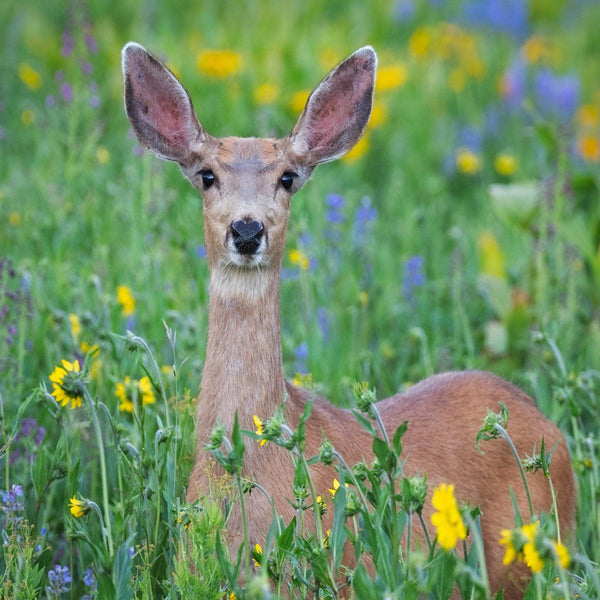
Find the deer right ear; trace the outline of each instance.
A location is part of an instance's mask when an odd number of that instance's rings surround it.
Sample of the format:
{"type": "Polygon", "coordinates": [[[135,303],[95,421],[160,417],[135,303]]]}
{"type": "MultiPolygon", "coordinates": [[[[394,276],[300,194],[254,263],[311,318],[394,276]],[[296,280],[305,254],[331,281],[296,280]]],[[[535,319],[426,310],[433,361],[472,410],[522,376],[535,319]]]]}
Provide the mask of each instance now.
{"type": "Polygon", "coordinates": [[[361,137],[369,119],[372,108],[377,60],[376,54],[372,47],[367,46],[358,50],[334,68],[311,94],[304,110],[290,136],[290,146],[306,165],[310,167],[339,158],[349,151],[361,137]]]}
{"type": "Polygon", "coordinates": [[[190,97],[178,80],[168,69],[141,46],[131,41],[122,49],[122,62],[125,90],[125,106],[127,115],[139,142],[159,157],[185,164],[194,145],[207,137],[195,115],[190,97]]]}

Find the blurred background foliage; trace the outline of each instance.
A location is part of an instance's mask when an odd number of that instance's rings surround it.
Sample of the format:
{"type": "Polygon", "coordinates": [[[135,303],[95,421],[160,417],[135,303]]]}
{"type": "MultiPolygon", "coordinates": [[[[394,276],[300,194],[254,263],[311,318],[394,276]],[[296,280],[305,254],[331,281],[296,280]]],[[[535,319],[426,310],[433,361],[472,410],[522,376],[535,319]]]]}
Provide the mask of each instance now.
{"type": "MultiPolygon", "coordinates": [[[[87,351],[98,346],[91,385],[128,432],[131,424],[116,389],[127,377],[142,379],[139,357],[126,353],[109,333],[131,330],[148,340],[167,376],[174,357],[162,321],[177,332],[177,361],[187,360],[167,392],[189,418],[191,398],[198,393],[206,336],[208,282],[200,198],[174,166],[158,161],[138,146],[123,112],[120,48],[135,39],[166,62],[190,92],[200,121],[212,135],[283,136],[291,130],[311,89],[339,61],[361,45],[372,44],[380,56],[374,112],[363,141],[342,161],[319,168],[308,186],[295,197],[282,276],[282,340],[286,376],[312,382],[335,403],[348,402],[350,382],[368,380],[382,398],[436,371],[467,368],[489,369],[523,386],[568,434],[589,502],[594,502],[599,467],[585,466],[597,450],[598,402],[593,371],[600,363],[600,210],[598,191],[600,156],[600,4],[584,0],[411,0],[278,2],[274,0],[199,2],[25,0],[1,3],[0,160],[0,378],[4,423],[13,423],[24,397],[64,358],[82,362],[87,351]]],[[[47,411],[31,406],[22,418],[35,418],[45,444],[57,443],[60,433],[47,411]]],[[[193,443],[187,442],[178,474],[179,490],[184,485],[193,443]]],[[[64,513],[64,504],[46,509],[46,517],[64,513]]],[[[589,531],[580,534],[590,545],[600,534],[589,531]]],[[[71,426],[82,427],[76,411],[69,411],[71,426]]],[[[56,496],[68,498],[74,491],[66,488],[56,496]]]]}

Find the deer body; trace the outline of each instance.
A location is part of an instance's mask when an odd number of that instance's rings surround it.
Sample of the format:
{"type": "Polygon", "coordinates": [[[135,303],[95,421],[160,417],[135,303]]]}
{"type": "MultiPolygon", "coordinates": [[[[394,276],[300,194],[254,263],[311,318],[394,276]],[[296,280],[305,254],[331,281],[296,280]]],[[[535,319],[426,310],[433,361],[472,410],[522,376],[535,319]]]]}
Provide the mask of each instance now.
{"type": "MultiPolygon", "coordinates": [[[[376,58],[372,48],[362,48],[339,65],[313,92],[293,132],[284,139],[213,138],[199,125],[187,92],[170,72],[140,46],[130,43],[123,49],[126,112],[140,141],[157,155],[179,163],[185,176],[202,192],[205,235],[210,274],[209,331],[197,421],[198,452],[189,487],[189,502],[209,494],[212,476],[218,471],[204,448],[217,421],[231,429],[236,411],[242,428],[252,428],[252,416],[271,417],[287,392],[286,421],[294,428],[311,394],[284,381],[280,342],[279,281],[292,193],[304,184],[317,164],[342,156],[358,141],[368,120],[372,104],[376,58]]],[[[485,447],[485,456],[478,453],[473,443],[487,408],[497,412],[501,401],[509,408],[511,436],[521,457],[539,447],[543,436],[548,449],[558,442],[551,466],[561,524],[567,532],[573,527],[576,493],[569,454],[563,436],[521,390],[490,373],[462,372],[432,376],[405,392],[377,404],[387,430],[392,432],[405,420],[409,427],[403,439],[406,475],[426,473],[431,488],[441,482],[454,483],[458,500],[482,508],[481,525],[491,589],[505,588],[505,598],[521,598],[525,572],[521,564],[509,572],[502,564],[502,549],[499,545],[500,530],[515,524],[509,489],[514,491],[522,515],[529,513],[518,468],[506,443],[496,440],[485,447]]],[[[370,436],[357,424],[352,414],[317,397],[307,425],[307,456],[315,455],[324,433],[349,464],[372,457],[370,436]]],[[[277,511],[289,520],[294,510],[285,499],[292,493],[293,468],[287,452],[273,445],[247,442],[244,460],[245,475],[261,484],[275,500],[277,511]]],[[[264,542],[272,515],[271,505],[256,491],[246,499],[251,544],[264,542]]],[[[527,476],[536,512],[548,511],[552,504],[550,489],[542,473],[527,476]]],[[[324,496],[336,474],[333,468],[318,464],[310,468],[316,491],[324,496]]],[[[234,513],[227,529],[235,536],[241,534],[241,519],[234,513]]],[[[431,510],[429,501],[424,511],[427,524],[431,510]]]]}

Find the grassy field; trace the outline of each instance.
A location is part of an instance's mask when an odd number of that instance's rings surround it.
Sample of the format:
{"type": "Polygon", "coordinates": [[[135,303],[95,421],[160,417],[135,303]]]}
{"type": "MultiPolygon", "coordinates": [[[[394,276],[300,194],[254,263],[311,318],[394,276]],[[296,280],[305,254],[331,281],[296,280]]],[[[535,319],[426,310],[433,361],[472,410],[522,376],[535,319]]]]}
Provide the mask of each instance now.
{"type": "MultiPolygon", "coordinates": [[[[120,48],[133,39],[163,59],[189,90],[201,122],[212,135],[283,136],[292,128],[309,92],[336,63],[361,45],[372,44],[380,55],[375,108],[363,141],[343,160],[318,168],[311,182],[294,198],[281,284],[282,344],[286,376],[309,382],[334,403],[349,405],[354,382],[367,382],[381,399],[441,370],[488,369],[522,386],[566,435],[579,483],[579,515],[568,570],[548,554],[528,591],[528,598],[599,598],[600,545],[600,43],[597,33],[600,4],[582,0],[296,1],[184,2],[30,1],[1,3],[0,156],[0,467],[1,513],[0,598],[267,598],[286,587],[285,574],[292,564],[304,575],[292,581],[294,597],[304,597],[310,587],[332,598],[330,544],[291,529],[253,556],[259,565],[243,590],[235,575],[236,556],[229,557],[221,542],[223,506],[185,506],[185,489],[195,447],[193,421],[206,344],[208,272],[203,241],[201,199],[173,165],[161,162],[139,147],[123,111],[120,48]],[[63,359],[76,375],[72,390],[52,395],[63,359]],[[191,570],[186,552],[200,567],[191,570]]],[[[412,563],[401,561],[371,583],[358,573],[357,598],[447,598],[455,581],[468,599],[488,595],[474,556],[466,560],[433,545],[412,563]]],[[[551,518],[542,520],[538,543],[555,539],[551,518]]],[[[352,493],[330,498],[330,510],[345,510],[352,493]]],[[[369,506],[360,505],[361,523],[369,522],[369,506]]]]}

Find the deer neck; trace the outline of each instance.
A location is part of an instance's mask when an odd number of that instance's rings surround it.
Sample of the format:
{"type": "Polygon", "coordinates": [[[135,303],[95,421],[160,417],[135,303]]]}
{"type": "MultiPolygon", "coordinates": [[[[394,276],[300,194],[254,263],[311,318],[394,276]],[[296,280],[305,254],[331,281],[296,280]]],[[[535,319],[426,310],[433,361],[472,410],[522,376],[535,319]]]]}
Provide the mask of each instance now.
{"type": "Polygon", "coordinates": [[[233,425],[236,410],[241,428],[248,429],[253,428],[252,416],[270,417],[283,398],[284,382],[280,338],[279,269],[252,269],[246,270],[235,268],[227,271],[216,269],[211,275],[207,350],[203,374],[198,418],[199,442],[206,441],[218,419],[229,431],[233,425]]]}

